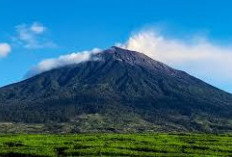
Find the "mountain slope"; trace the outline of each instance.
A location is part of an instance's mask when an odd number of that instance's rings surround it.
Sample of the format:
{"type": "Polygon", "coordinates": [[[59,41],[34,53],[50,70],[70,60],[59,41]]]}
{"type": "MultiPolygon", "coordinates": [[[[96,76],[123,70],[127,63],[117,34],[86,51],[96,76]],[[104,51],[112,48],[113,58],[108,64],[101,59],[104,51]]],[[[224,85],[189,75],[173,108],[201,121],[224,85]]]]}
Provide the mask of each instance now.
{"type": "Polygon", "coordinates": [[[64,123],[68,126],[73,126],[68,130],[72,132],[99,131],[117,131],[121,132],[136,131],[169,131],[173,130],[186,131],[197,131],[220,132],[232,130],[232,95],[211,86],[198,79],[191,76],[184,72],[176,70],[162,63],[155,61],[141,53],[122,49],[117,47],[113,47],[93,56],[95,59],[85,62],[79,64],[71,65],[45,72],[22,82],[7,86],[0,89],[0,121],[5,122],[10,122],[54,124],[59,124],[64,123]]]}

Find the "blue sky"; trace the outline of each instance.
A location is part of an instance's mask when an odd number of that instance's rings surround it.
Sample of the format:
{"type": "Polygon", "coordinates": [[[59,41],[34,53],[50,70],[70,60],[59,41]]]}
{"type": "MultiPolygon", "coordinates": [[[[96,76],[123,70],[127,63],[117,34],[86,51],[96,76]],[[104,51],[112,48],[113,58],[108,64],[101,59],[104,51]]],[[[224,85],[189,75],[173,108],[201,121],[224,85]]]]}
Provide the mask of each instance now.
{"type": "MultiPolygon", "coordinates": [[[[85,50],[90,50],[96,47],[103,49],[107,48],[117,43],[127,43],[132,38],[136,38],[139,33],[152,30],[153,33],[147,33],[151,35],[144,38],[155,40],[157,36],[166,37],[162,45],[165,45],[171,41],[177,41],[178,48],[181,47],[180,51],[184,53],[186,47],[192,48],[188,43],[194,44],[194,49],[201,51],[198,47],[211,50],[216,53],[221,61],[214,64],[215,60],[207,60],[206,68],[199,72],[200,68],[195,65],[202,65],[203,61],[199,64],[193,60],[187,64],[186,62],[173,62],[170,58],[158,56],[158,59],[177,68],[184,70],[226,91],[232,92],[232,81],[229,80],[231,71],[226,71],[219,73],[212,72],[212,66],[224,68],[229,65],[230,58],[232,53],[231,49],[232,41],[232,22],[231,18],[232,12],[231,8],[232,2],[224,0],[219,1],[213,0],[175,0],[164,0],[160,1],[152,0],[103,0],[99,1],[93,0],[70,0],[66,1],[42,0],[35,1],[23,0],[19,1],[11,0],[2,0],[0,3],[0,18],[1,22],[0,31],[0,43],[8,44],[11,50],[5,56],[0,58],[0,87],[21,80],[29,70],[43,60],[49,58],[53,58],[73,52],[77,52],[85,50]],[[199,41],[195,43],[195,38],[206,40],[206,44],[202,45],[199,41]],[[22,31],[27,32],[28,38],[22,38],[22,31]],[[221,57],[220,50],[223,53],[229,53],[228,57],[221,57]],[[226,65],[222,66],[218,64],[223,64],[223,58],[228,58],[226,65]],[[35,25],[35,30],[30,29],[35,25]],[[154,35],[154,31],[159,35],[154,35]],[[225,80],[223,77],[225,73],[225,80]]],[[[145,50],[142,46],[135,46],[129,44],[129,48],[137,50],[145,50]]],[[[205,54],[214,56],[215,55],[207,52],[205,54]]],[[[151,47],[148,51],[153,51],[151,47]]],[[[175,56],[174,52],[170,53],[175,56]]],[[[6,46],[3,50],[6,51],[6,46]]]]}

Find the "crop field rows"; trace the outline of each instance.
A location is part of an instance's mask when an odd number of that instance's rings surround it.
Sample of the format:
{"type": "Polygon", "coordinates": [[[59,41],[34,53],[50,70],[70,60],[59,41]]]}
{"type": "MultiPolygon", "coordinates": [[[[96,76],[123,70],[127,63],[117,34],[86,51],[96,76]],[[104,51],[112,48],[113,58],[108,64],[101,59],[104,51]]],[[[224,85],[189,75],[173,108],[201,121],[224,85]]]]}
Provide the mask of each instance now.
{"type": "Polygon", "coordinates": [[[232,136],[228,135],[197,134],[176,134],[154,133],[152,134],[84,134],[62,135],[0,135],[0,156],[7,157],[32,156],[36,157],[43,156],[110,156],[133,156],[137,157],[145,156],[143,157],[160,156],[197,156],[195,157],[204,156],[232,156],[232,136]]]}

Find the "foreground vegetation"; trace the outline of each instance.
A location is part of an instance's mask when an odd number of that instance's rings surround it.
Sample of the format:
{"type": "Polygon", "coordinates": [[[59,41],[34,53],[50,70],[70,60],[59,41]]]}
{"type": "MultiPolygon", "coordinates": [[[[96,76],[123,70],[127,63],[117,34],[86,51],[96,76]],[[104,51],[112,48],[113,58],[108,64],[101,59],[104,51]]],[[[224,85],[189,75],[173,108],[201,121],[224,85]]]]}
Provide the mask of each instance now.
{"type": "Polygon", "coordinates": [[[154,134],[87,134],[65,135],[0,135],[0,156],[179,156],[228,156],[232,156],[232,135],[193,134],[170,134],[160,133],[154,134]]]}

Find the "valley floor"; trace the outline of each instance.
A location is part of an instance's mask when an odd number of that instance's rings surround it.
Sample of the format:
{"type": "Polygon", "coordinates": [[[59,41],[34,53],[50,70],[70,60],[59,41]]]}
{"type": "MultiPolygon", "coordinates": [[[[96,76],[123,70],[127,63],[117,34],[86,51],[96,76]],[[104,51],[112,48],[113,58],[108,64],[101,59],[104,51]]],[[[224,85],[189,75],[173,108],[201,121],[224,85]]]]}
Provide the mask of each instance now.
{"type": "Polygon", "coordinates": [[[224,134],[219,135],[205,134],[178,134],[156,133],[150,134],[86,134],[54,135],[49,134],[47,135],[16,135],[14,134],[0,135],[0,156],[6,157],[11,156],[35,156],[33,157],[42,156],[112,156],[136,156],[140,157],[163,156],[197,156],[232,156],[232,136],[224,134]]]}

